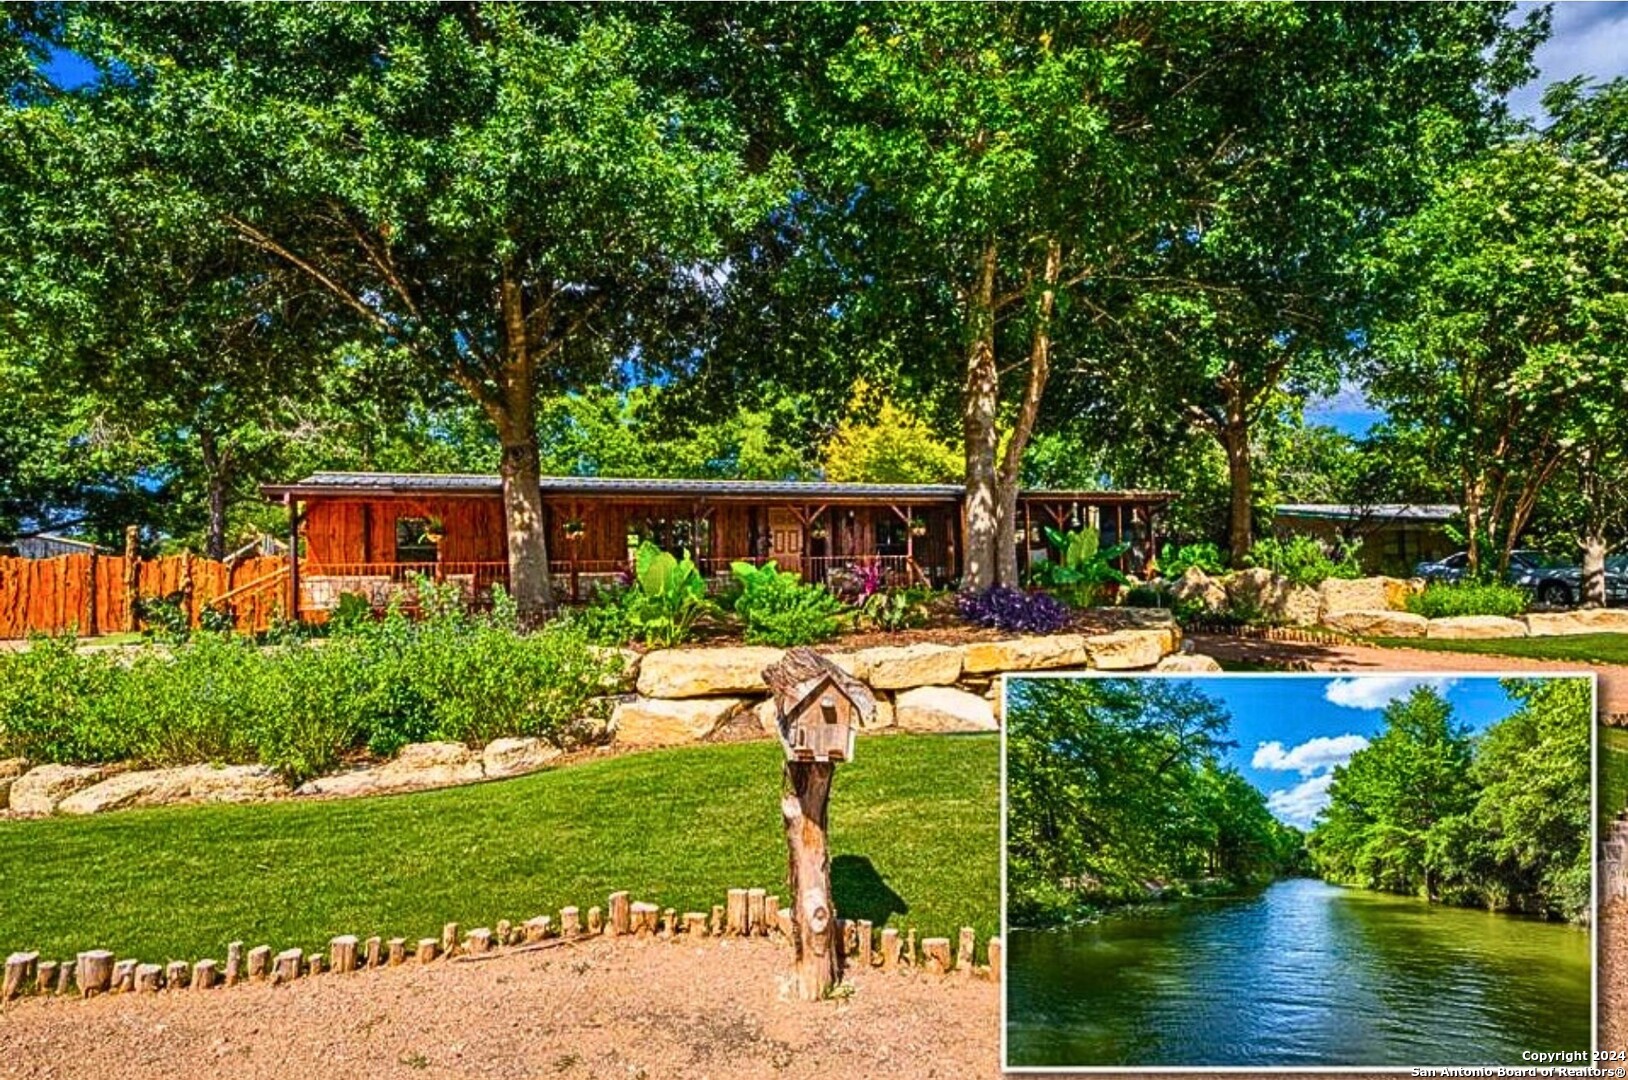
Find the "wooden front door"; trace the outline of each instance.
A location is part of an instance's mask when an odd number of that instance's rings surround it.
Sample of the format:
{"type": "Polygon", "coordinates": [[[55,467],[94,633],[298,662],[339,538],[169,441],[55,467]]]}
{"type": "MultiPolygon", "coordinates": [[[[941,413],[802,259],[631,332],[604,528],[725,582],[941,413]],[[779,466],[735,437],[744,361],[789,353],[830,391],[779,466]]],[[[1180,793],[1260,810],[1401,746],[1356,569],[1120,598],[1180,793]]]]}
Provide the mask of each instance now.
{"type": "Polygon", "coordinates": [[[770,554],[782,571],[801,571],[803,550],[803,528],[801,523],[789,509],[771,507],[768,512],[771,546],[770,554]]]}

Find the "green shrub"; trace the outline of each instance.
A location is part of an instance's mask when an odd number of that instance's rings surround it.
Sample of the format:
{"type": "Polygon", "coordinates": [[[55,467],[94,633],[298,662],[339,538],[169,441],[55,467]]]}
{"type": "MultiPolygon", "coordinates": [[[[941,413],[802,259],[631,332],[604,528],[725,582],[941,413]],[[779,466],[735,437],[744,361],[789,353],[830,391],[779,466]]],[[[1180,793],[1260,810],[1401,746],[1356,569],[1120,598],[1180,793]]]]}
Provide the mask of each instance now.
{"type": "Polygon", "coordinates": [[[1163,546],[1158,558],[1159,573],[1168,578],[1179,578],[1190,568],[1194,567],[1211,576],[1223,573],[1226,568],[1224,559],[1218,546],[1212,542],[1200,542],[1178,546],[1168,543],[1163,546]]]}
{"type": "Polygon", "coordinates": [[[680,560],[649,541],[644,541],[636,552],[634,585],[622,594],[625,617],[635,638],[653,646],[670,647],[688,640],[698,618],[715,609],[706,596],[705,581],[688,553],[680,560]]]}
{"type": "Polygon", "coordinates": [[[1362,576],[1354,547],[1343,547],[1332,557],[1316,539],[1303,535],[1295,535],[1284,541],[1270,536],[1257,540],[1243,561],[1245,567],[1264,567],[1296,584],[1315,587],[1328,578],[1356,578],[1362,576]]]}
{"type": "Polygon", "coordinates": [[[789,647],[828,640],[837,634],[843,609],[841,602],[824,586],[803,583],[799,574],[781,570],[772,562],[757,567],[745,562],[733,562],[730,570],[741,589],[733,608],[744,622],[744,637],[747,643],[789,647]]]}
{"type": "Polygon", "coordinates": [[[871,593],[859,606],[856,612],[856,624],[891,633],[895,633],[921,625],[926,621],[927,605],[935,595],[932,590],[918,587],[871,593]]]}
{"type": "Polygon", "coordinates": [[[1172,598],[1166,591],[1155,586],[1142,584],[1135,586],[1125,592],[1123,599],[1123,606],[1145,608],[1164,608],[1172,606],[1172,598]]]}
{"type": "Polygon", "coordinates": [[[1410,612],[1432,618],[1468,615],[1492,615],[1516,617],[1527,611],[1529,599],[1525,591],[1518,587],[1500,583],[1430,583],[1422,592],[1410,595],[1406,601],[1406,608],[1410,612]]]}
{"type": "Polygon", "coordinates": [[[1031,572],[1031,583],[1041,586],[1075,607],[1085,607],[1094,604],[1110,584],[1129,585],[1131,581],[1112,564],[1130,548],[1129,542],[1123,542],[1106,549],[1100,548],[1100,532],[1093,528],[1064,532],[1045,526],[1043,531],[1054,556],[1036,563],[1031,572]]]}

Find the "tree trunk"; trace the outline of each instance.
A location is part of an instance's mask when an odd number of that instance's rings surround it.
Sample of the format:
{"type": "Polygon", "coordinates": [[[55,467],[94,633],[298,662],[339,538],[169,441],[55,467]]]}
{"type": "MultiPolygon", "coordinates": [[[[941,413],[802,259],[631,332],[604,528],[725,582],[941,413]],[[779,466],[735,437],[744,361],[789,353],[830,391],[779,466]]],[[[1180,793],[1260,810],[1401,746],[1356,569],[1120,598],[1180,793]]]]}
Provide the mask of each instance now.
{"type": "Polygon", "coordinates": [[[966,468],[965,537],[965,565],[961,586],[964,591],[983,591],[998,582],[997,547],[1000,515],[995,460],[997,445],[996,415],[999,397],[995,347],[994,289],[998,250],[992,239],[984,249],[977,290],[970,300],[968,318],[971,339],[968,345],[964,408],[964,442],[966,468]]]}
{"type": "Polygon", "coordinates": [[[224,559],[227,553],[227,498],[228,478],[224,462],[214,433],[205,426],[199,429],[201,459],[205,474],[207,498],[207,524],[204,548],[206,557],[216,560],[224,559]]]}
{"type": "Polygon", "coordinates": [[[1232,565],[1236,567],[1253,546],[1252,470],[1248,430],[1241,417],[1229,409],[1228,421],[1222,432],[1222,442],[1226,452],[1230,492],[1229,515],[1229,543],[1232,565]]]}
{"type": "Polygon", "coordinates": [[[528,345],[524,292],[518,280],[506,269],[499,293],[505,329],[504,360],[496,393],[485,397],[486,408],[497,430],[501,448],[500,463],[508,549],[509,587],[521,626],[534,627],[546,617],[552,604],[536,419],[536,359],[528,345]]]}
{"type": "Polygon", "coordinates": [[[997,479],[997,579],[1001,584],[1021,588],[1015,535],[1022,457],[1032,434],[1049,375],[1051,338],[1050,329],[1055,302],[1056,286],[1061,272],[1061,246],[1055,239],[1048,242],[1045,265],[1041,277],[1043,287],[1036,303],[1035,322],[1032,330],[1029,369],[1019,414],[1005,448],[997,479]]]}
{"type": "Polygon", "coordinates": [[[1584,607],[1605,607],[1607,602],[1605,572],[1606,539],[1602,532],[1590,528],[1582,537],[1581,581],[1582,601],[1584,607]]]}
{"type": "Polygon", "coordinates": [[[840,959],[836,932],[837,921],[831,897],[829,855],[827,841],[827,809],[834,768],[833,763],[792,761],[785,764],[786,791],[781,801],[788,846],[794,951],[798,997],[804,1001],[818,1001],[828,996],[840,976],[840,959]]]}

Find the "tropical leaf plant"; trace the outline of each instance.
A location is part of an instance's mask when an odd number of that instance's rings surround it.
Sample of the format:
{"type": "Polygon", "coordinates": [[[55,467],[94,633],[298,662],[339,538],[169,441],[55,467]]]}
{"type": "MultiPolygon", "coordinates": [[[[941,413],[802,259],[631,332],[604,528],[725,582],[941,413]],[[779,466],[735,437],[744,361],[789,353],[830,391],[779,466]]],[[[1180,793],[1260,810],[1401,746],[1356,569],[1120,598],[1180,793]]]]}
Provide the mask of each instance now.
{"type": "Polygon", "coordinates": [[[1053,592],[1077,608],[1094,602],[1108,584],[1131,585],[1131,580],[1112,564],[1131,547],[1127,541],[1105,548],[1100,546],[1100,532],[1092,527],[1066,532],[1046,526],[1043,530],[1050,551],[1056,555],[1036,563],[1031,572],[1031,582],[1053,592]]]}

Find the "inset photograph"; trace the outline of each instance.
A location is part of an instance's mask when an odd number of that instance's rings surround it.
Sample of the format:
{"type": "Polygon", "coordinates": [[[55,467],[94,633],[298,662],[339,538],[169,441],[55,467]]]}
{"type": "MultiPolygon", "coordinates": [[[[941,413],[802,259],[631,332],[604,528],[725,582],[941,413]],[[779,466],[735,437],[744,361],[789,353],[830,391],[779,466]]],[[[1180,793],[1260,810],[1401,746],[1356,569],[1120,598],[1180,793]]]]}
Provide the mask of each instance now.
{"type": "Polygon", "coordinates": [[[1384,674],[1009,678],[1006,686],[1003,832],[1006,956],[1003,1053],[1007,1069],[1392,1068],[1443,1065],[1532,1065],[1531,1055],[1591,1051],[1594,1041],[1595,676],[1384,674]]]}

